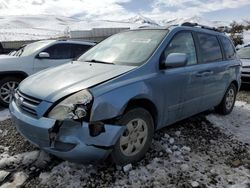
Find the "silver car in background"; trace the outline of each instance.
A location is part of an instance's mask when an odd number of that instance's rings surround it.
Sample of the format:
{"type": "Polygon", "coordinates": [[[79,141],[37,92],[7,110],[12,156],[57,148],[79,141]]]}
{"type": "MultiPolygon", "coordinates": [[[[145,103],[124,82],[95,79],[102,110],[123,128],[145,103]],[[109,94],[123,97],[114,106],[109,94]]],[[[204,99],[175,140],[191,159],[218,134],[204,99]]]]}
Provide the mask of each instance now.
{"type": "Polygon", "coordinates": [[[45,40],[32,43],[21,48],[17,51],[12,52],[8,55],[0,55],[0,105],[4,106],[8,106],[14,91],[22,80],[31,75],[39,71],[52,67],[58,66],[71,61],[77,58],[93,46],[95,45],[95,43],[75,41],[57,40],[45,40]]]}
{"type": "Polygon", "coordinates": [[[244,83],[246,84],[250,84],[250,48],[249,46],[241,48],[237,51],[238,55],[242,62],[242,66],[241,77],[243,85],[244,83]]]}

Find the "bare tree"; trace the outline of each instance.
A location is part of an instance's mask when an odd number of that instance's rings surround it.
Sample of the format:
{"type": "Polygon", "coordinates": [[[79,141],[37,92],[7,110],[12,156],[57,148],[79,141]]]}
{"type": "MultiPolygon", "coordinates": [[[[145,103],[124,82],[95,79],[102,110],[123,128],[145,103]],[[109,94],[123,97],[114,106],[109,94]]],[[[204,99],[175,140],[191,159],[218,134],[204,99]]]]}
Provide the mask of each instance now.
{"type": "Polygon", "coordinates": [[[244,26],[242,24],[238,24],[238,23],[234,21],[234,22],[231,23],[230,26],[231,27],[230,32],[230,37],[233,41],[235,46],[244,44],[243,37],[244,26]]]}

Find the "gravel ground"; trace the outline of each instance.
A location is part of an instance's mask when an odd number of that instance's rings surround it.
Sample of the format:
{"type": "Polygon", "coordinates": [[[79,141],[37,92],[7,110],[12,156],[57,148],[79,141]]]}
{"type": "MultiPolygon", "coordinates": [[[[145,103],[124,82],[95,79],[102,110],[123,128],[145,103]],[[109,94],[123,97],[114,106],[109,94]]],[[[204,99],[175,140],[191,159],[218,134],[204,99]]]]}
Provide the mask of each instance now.
{"type": "Polygon", "coordinates": [[[11,155],[13,155],[31,151],[32,151],[38,148],[36,148],[27,141],[25,141],[23,137],[18,133],[17,132],[14,125],[13,125],[11,120],[9,118],[8,120],[1,122],[0,123],[0,129],[3,131],[1,135],[0,133],[0,142],[2,146],[7,147],[8,147],[9,153],[11,155]]]}
{"type": "Polygon", "coordinates": [[[202,188],[211,187],[228,187],[240,182],[244,182],[247,178],[244,174],[250,167],[250,162],[248,145],[233,139],[229,136],[222,133],[219,128],[212,126],[205,118],[204,114],[199,115],[166,128],[156,133],[153,144],[150,150],[142,161],[138,163],[120,170],[109,164],[104,164],[96,166],[91,165],[87,166],[63,162],[56,166],[50,171],[46,171],[26,184],[26,187],[34,187],[34,185],[38,185],[37,187],[128,187],[167,187],[171,188],[176,187],[181,188],[198,187],[202,188]]]}
{"type": "MultiPolygon", "coordinates": [[[[250,157],[249,144],[242,143],[230,135],[226,134],[219,128],[211,124],[206,118],[207,112],[198,115],[158,131],[155,135],[151,149],[143,160],[136,164],[129,165],[123,168],[114,166],[107,159],[107,163],[96,165],[80,165],[67,162],[52,158],[40,151],[22,138],[16,131],[10,120],[0,122],[0,187],[13,187],[21,185],[24,187],[126,187],[172,187],[183,188],[196,187],[201,188],[216,187],[224,187],[241,188],[250,187],[247,183],[250,178],[249,172],[250,168],[250,157]],[[17,158],[21,158],[18,162],[13,161],[9,164],[1,165],[1,157],[5,156],[17,158]],[[1,170],[9,173],[1,182],[1,170]],[[18,154],[23,154],[22,159],[18,154]],[[28,162],[27,158],[33,159],[28,162]]],[[[244,88],[238,94],[237,99],[250,103],[250,92],[249,88],[244,88]]]]}
{"type": "Polygon", "coordinates": [[[238,94],[237,96],[237,100],[242,101],[246,101],[244,102],[250,103],[250,85],[242,85],[241,90],[238,94]]]}

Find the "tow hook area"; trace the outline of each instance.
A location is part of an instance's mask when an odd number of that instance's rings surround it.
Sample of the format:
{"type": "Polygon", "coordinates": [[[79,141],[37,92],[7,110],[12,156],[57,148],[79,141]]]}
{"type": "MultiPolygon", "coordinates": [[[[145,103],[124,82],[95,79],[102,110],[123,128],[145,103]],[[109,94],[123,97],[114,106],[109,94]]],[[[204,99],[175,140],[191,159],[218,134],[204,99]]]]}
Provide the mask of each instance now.
{"type": "Polygon", "coordinates": [[[56,121],[53,127],[48,130],[49,133],[50,147],[54,148],[55,146],[55,142],[57,137],[57,133],[58,134],[61,127],[63,123],[62,121],[56,121]]]}
{"type": "Polygon", "coordinates": [[[89,124],[89,132],[90,136],[95,137],[106,131],[104,125],[104,123],[102,122],[93,122],[89,124]]]}

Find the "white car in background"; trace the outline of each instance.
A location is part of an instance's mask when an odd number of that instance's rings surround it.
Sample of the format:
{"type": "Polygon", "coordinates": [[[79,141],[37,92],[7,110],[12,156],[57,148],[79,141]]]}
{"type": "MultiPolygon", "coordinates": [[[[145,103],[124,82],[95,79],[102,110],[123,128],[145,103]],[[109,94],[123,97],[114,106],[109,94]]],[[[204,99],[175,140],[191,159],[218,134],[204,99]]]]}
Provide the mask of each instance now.
{"type": "Polygon", "coordinates": [[[84,53],[96,43],[75,41],[59,40],[45,40],[32,43],[22,48],[15,52],[13,52],[8,55],[0,55],[0,105],[4,106],[8,106],[11,100],[14,91],[22,80],[29,76],[35,73],[44,69],[57,66],[71,61],[77,58],[84,53]]]}
{"type": "Polygon", "coordinates": [[[247,46],[242,48],[237,51],[238,55],[242,62],[242,65],[241,78],[243,85],[244,83],[246,84],[250,84],[250,46],[247,46]]]}

